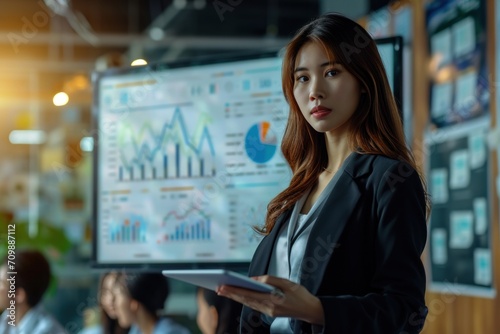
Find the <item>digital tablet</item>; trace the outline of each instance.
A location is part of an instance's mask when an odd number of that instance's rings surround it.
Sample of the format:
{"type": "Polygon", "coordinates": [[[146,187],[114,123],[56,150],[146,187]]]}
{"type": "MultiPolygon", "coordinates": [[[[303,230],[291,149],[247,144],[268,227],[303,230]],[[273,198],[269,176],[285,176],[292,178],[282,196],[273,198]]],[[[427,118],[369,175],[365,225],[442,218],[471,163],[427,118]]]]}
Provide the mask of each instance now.
{"type": "Polygon", "coordinates": [[[261,292],[268,292],[266,293],[276,292],[278,289],[270,285],[257,281],[238,273],[229,270],[221,269],[194,269],[190,270],[163,270],[162,274],[167,277],[176,279],[209,289],[215,291],[219,285],[228,285],[235,286],[261,292]]]}

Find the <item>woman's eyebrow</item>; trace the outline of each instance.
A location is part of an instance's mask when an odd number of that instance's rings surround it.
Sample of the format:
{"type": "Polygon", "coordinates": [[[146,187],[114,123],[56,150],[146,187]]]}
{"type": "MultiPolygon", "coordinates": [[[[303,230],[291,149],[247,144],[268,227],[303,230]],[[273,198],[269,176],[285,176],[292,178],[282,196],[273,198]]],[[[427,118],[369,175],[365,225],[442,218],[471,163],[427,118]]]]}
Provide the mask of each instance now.
{"type": "MultiPolygon", "coordinates": [[[[318,67],[325,67],[330,65],[331,66],[338,64],[338,63],[334,61],[330,62],[331,61],[323,63],[318,67]]],[[[306,71],[309,69],[306,67],[297,67],[294,71],[294,73],[301,71],[306,71]]]]}

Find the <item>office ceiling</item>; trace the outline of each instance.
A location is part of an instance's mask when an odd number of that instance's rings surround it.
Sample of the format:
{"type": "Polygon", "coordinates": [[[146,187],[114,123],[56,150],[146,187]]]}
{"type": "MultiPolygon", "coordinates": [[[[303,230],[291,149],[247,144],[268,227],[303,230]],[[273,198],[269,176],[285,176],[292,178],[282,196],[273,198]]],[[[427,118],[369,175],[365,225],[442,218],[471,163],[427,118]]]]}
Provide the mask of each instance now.
{"type": "Polygon", "coordinates": [[[75,119],[88,124],[90,117],[91,99],[90,74],[97,66],[123,59],[126,66],[132,58],[145,57],[149,62],[172,61],[182,58],[279,47],[301,26],[317,15],[320,10],[319,0],[73,0],[17,0],[1,2],[0,13],[0,111],[3,120],[0,126],[0,153],[4,157],[24,157],[30,152],[26,146],[9,144],[8,135],[11,130],[21,128],[39,128],[50,131],[71,118],[64,116],[69,109],[78,111],[75,119]],[[52,106],[52,96],[62,89],[70,92],[70,104],[65,107],[52,106]]]}

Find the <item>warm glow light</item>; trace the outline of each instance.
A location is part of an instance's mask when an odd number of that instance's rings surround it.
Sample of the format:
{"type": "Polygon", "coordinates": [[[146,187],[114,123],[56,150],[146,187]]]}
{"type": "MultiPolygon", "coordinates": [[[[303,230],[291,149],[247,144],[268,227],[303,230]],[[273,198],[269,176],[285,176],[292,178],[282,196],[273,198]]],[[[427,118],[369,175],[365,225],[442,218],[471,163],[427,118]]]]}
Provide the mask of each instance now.
{"type": "Polygon", "coordinates": [[[45,142],[46,136],[45,132],[41,130],[13,130],[9,135],[9,141],[13,144],[41,144],[45,142]]]}
{"type": "Polygon", "coordinates": [[[131,66],[136,66],[147,65],[147,61],[143,59],[134,59],[136,60],[132,61],[131,66]]]}
{"type": "Polygon", "coordinates": [[[55,94],[53,98],[53,104],[56,106],[62,106],[66,105],[69,101],[69,96],[64,92],[60,92],[56,94],[55,94]]]}
{"type": "Polygon", "coordinates": [[[443,55],[440,53],[435,53],[431,58],[429,62],[429,72],[431,76],[432,77],[433,77],[440,67],[441,63],[443,59],[443,55]]]}
{"type": "Polygon", "coordinates": [[[453,79],[454,73],[454,68],[451,66],[446,66],[448,67],[444,67],[437,71],[434,78],[435,83],[440,84],[451,81],[453,79]]]}

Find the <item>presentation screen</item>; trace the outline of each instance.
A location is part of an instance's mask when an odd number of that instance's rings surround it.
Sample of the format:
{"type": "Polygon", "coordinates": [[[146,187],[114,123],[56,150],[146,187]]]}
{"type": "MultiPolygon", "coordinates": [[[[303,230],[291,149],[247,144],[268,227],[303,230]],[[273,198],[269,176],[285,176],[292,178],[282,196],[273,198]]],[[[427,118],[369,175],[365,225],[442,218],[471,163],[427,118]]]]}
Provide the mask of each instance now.
{"type": "Polygon", "coordinates": [[[95,78],[95,123],[97,132],[95,156],[95,236],[94,259],[97,265],[142,266],[159,265],[163,268],[212,266],[216,263],[230,268],[248,263],[260,239],[252,229],[252,225],[262,225],[268,202],[290,182],[290,171],[279,149],[288,113],[281,89],[281,59],[274,53],[229,59],[157,65],[124,69],[98,74],[95,78]]]}
{"type": "MultiPolygon", "coordinates": [[[[268,202],[289,184],[291,172],[279,149],[289,112],[281,88],[281,60],[277,53],[263,53],[244,56],[150,65],[110,70],[93,75],[94,92],[93,123],[94,143],[93,266],[105,268],[172,269],[197,268],[246,268],[261,237],[251,229],[253,225],[263,225],[268,202]]],[[[389,63],[392,80],[396,74],[389,63]]]]}

